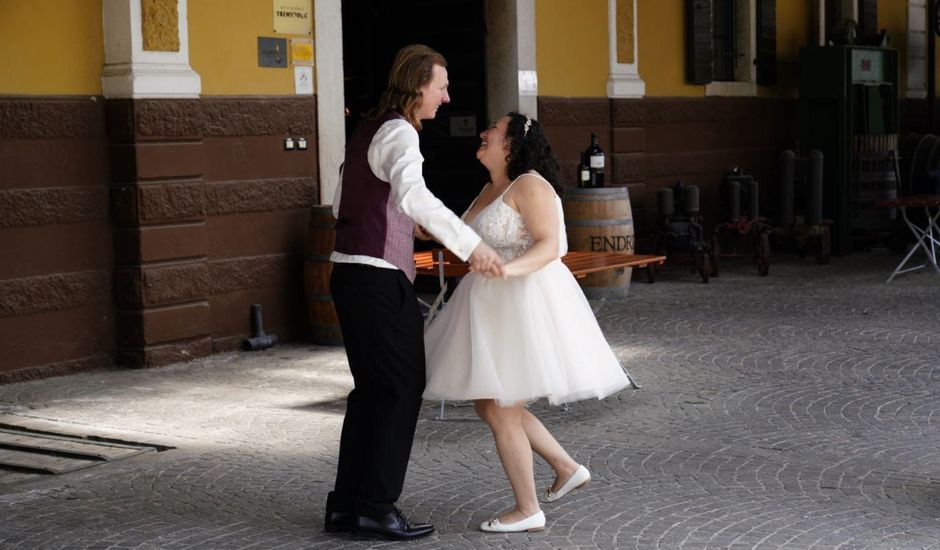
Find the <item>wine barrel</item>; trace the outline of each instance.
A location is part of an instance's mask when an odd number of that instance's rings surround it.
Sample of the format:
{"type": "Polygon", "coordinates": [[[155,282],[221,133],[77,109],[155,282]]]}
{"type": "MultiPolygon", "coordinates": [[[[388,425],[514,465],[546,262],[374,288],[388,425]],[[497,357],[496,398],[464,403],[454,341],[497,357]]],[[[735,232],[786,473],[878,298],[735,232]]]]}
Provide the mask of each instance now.
{"type": "MultiPolygon", "coordinates": [[[[624,187],[605,187],[603,188],[572,188],[566,189],[563,201],[568,246],[571,251],[634,253],[634,229],[632,211],[628,189],[624,187]]],[[[632,269],[626,268],[591,274],[579,280],[587,297],[603,297],[611,294],[625,296],[629,291],[632,269]]]]}
{"type": "Polygon", "coordinates": [[[324,345],[342,345],[343,341],[338,319],[333,303],[330,291],[330,276],[333,268],[329,258],[335,243],[335,219],[330,205],[316,205],[311,208],[305,263],[304,277],[307,308],[312,331],[312,340],[316,343],[324,345]]]}

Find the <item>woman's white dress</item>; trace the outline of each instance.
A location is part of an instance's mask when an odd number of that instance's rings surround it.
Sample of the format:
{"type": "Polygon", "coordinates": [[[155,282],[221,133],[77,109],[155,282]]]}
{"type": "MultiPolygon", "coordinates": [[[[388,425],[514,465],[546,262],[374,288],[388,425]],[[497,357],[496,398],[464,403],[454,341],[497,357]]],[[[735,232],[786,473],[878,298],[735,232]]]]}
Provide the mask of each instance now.
{"type": "MultiPolygon", "coordinates": [[[[467,400],[492,398],[504,405],[546,397],[553,405],[589,398],[602,398],[624,389],[630,383],[619,362],[603,336],[589,304],[574,277],[560,259],[567,251],[562,204],[557,195],[555,199],[560,228],[560,247],[558,259],[528,275],[503,279],[491,279],[472,272],[463,278],[448,302],[426,331],[427,382],[424,397],[433,400],[467,400]]],[[[520,214],[504,202],[501,196],[478,213],[470,225],[506,262],[521,255],[534,244],[520,214]]]]}

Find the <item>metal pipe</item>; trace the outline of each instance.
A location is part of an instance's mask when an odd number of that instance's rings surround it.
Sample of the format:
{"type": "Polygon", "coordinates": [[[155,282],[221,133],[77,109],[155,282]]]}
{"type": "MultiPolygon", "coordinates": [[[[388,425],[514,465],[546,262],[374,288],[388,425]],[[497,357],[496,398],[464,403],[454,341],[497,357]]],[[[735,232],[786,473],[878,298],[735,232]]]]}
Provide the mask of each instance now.
{"type": "Polygon", "coordinates": [[[940,22],[938,22],[938,9],[940,9],[940,0],[928,0],[927,37],[927,100],[928,122],[931,133],[938,133],[938,127],[935,116],[936,88],[936,36],[940,30],[940,22]]]}
{"type": "Polygon", "coordinates": [[[684,200],[683,200],[685,212],[688,216],[693,216],[699,213],[700,210],[699,205],[699,188],[695,185],[689,185],[684,188],[684,200]]]}
{"type": "Polygon", "coordinates": [[[243,350],[248,351],[254,351],[268,349],[278,344],[278,337],[275,335],[267,335],[264,331],[262,317],[262,306],[259,304],[253,304],[250,308],[250,312],[253,331],[253,337],[243,340],[242,345],[243,350]]]}
{"type": "Polygon", "coordinates": [[[823,153],[817,149],[812,149],[807,156],[809,165],[808,174],[809,191],[808,225],[818,225],[822,224],[823,199],[823,153]]]}
{"type": "Polygon", "coordinates": [[[787,227],[793,224],[794,216],[794,196],[795,174],[796,155],[794,151],[788,149],[781,152],[779,157],[780,163],[780,198],[778,216],[778,226],[787,227]]]}
{"type": "Polygon", "coordinates": [[[739,181],[735,180],[730,180],[725,182],[725,188],[726,198],[729,210],[728,215],[728,222],[737,223],[740,219],[740,203],[741,185],[739,181]]]}
{"type": "Polygon", "coordinates": [[[749,204],[749,212],[751,219],[755,219],[759,218],[759,183],[756,179],[752,179],[746,183],[748,184],[747,189],[749,204]]]}
{"type": "Polygon", "coordinates": [[[657,193],[657,203],[659,216],[666,221],[675,214],[674,198],[674,191],[670,188],[662,188],[657,193]]]}

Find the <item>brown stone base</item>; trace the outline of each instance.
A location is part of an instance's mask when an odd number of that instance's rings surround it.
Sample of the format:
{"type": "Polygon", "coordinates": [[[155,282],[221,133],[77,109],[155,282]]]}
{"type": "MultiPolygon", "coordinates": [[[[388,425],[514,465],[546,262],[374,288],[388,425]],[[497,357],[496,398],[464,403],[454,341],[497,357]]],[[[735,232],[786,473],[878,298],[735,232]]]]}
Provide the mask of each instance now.
{"type": "Polygon", "coordinates": [[[144,368],[157,367],[190,360],[211,355],[212,351],[212,340],[208,337],[198,339],[144,347],[145,348],[124,348],[118,353],[117,362],[121,367],[138,368],[144,368]]]}
{"type": "Polygon", "coordinates": [[[0,372],[0,384],[9,384],[43,379],[58,376],[68,375],[83,372],[99,370],[116,370],[112,356],[108,354],[100,354],[77,360],[51,364],[0,372]]]}

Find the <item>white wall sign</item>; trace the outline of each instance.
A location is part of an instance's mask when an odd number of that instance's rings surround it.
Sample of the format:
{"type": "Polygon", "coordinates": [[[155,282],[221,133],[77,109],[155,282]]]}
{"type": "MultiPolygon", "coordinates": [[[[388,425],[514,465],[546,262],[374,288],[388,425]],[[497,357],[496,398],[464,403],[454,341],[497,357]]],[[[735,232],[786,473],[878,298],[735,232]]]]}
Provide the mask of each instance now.
{"type": "Polygon", "coordinates": [[[313,76],[313,68],[310,66],[295,66],[294,70],[295,74],[295,93],[298,95],[314,95],[313,76]]]}

